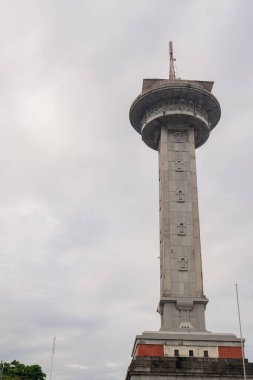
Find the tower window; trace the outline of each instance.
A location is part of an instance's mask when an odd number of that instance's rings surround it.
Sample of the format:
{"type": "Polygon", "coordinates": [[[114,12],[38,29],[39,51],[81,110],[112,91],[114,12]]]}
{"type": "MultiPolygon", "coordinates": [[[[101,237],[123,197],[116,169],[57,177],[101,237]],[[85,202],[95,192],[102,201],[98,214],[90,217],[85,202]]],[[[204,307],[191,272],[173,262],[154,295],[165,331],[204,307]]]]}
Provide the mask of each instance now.
{"type": "Polygon", "coordinates": [[[177,160],[175,163],[176,171],[184,171],[183,167],[184,165],[184,164],[181,160],[177,160]]]}
{"type": "Polygon", "coordinates": [[[174,138],[175,140],[174,141],[178,143],[181,143],[182,141],[182,133],[178,131],[179,132],[175,132],[174,134],[174,138]]]}
{"type": "Polygon", "coordinates": [[[194,355],[193,350],[189,350],[189,356],[192,357],[194,356],[193,353],[194,355]]]}
{"type": "Polygon", "coordinates": [[[184,197],[185,199],[184,194],[182,190],[178,190],[176,193],[176,197],[177,195],[176,200],[178,202],[184,202],[185,200],[184,201],[184,197]]]}
{"type": "Polygon", "coordinates": [[[208,356],[208,351],[206,350],[204,350],[204,357],[208,357],[209,355],[208,356]]]}
{"type": "Polygon", "coordinates": [[[177,349],[174,350],[174,355],[175,357],[179,356],[179,350],[177,349]]]}
{"type": "Polygon", "coordinates": [[[180,107],[180,109],[185,110],[186,108],[186,104],[184,99],[180,99],[179,105],[180,107]]]}
{"type": "Polygon", "coordinates": [[[189,111],[193,111],[194,109],[194,103],[191,101],[189,101],[189,107],[188,105],[189,111]]]}
{"type": "MultiPolygon", "coordinates": [[[[178,269],[178,270],[183,271],[187,271],[188,269],[188,262],[186,257],[179,257],[178,264],[179,264],[178,269]]],[[[189,328],[187,327],[189,326],[185,327],[183,328],[189,328]]]]}
{"type": "Polygon", "coordinates": [[[186,225],[185,227],[184,223],[180,222],[182,223],[179,223],[177,227],[178,229],[178,235],[185,235],[186,233],[186,225]]]}
{"type": "Polygon", "coordinates": [[[181,269],[185,269],[186,267],[186,263],[185,258],[181,258],[181,269]]]}

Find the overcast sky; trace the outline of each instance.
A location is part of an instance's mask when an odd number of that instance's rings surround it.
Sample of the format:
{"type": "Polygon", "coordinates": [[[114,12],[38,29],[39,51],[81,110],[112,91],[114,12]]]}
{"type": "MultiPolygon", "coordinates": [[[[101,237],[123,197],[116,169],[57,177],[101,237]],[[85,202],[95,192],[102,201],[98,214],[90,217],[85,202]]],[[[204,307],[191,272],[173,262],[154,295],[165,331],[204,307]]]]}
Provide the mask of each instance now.
{"type": "Polygon", "coordinates": [[[160,322],[156,309],[159,299],[158,153],[148,148],[130,125],[128,115],[131,102],[141,92],[142,78],[167,78],[169,70],[168,59],[168,42],[173,39],[178,77],[187,79],[214,80],[214,94],[221,103],[222,118],[205,145],[197,150],[197,160],[202,249],[205,293],[210,300],[206,312],[207,330],[239,334],[234,283],[238,281],[244,335],[246,339],[246,356],[253,361],[253,255],[252,150],[253,128],[253,47],[253,2],[248,0],[9,0],[0,0],[0,119],[1,123],[0,162],[0,360],[8,361],[16,359],[27,364],[39,363],[45,372],[49,373],[53,337],[57,336],[52,380],[123,380],[130,361],[135,335],[147,330],[159,330],[160,322]]]}

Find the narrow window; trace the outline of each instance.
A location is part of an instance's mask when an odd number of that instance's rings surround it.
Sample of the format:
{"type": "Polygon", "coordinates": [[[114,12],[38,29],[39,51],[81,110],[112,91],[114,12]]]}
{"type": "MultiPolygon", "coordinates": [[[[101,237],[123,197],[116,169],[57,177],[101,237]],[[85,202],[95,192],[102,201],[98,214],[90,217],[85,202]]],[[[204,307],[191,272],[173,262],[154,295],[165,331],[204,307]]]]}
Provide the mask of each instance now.
{"type": "Polygon", "coordinates": [[[182,141],[182,133],[178,131],[179,132],[175,132],[174,135],[175,142],[181,143],[182,141]]]}
{"type": "Polygon", "coordinates": [[[178,235],[186,235],[186,227],[182,222],[180,223],[179,223],[177,227],[178,229],[178,235]]]}
{"type": "Polygon", "coordinates": [[[189,356],[191,357],[195,356],[193,354],[193,350],[189,350],[189,356]]]}
{"type": "Polygon", "coordinates": [[[180,99],[179,105],[180,107],[180,109],[185,110],[186,108],[186,104],[184,99],[180,99]]]}
{"type": "Polygon", "coordinates": [[[177,160],[175,163],[176,172],[177,171],[184,171],[183,167],[184,165],[182,161],[181,160],[177,160]]]}
{"type": "Polygon", "coordinates": [[[209,355],[208,356],[208,351],[206,350],[204,350],[204,357],[208,357],[209,355]]]}
{"type": "MultiPolygon", "coordinates": [[[[178,269],[178,270],[187,271],[188,269],[187,258],[183,257],[180,257],[178,261],[179,264],[178,269]]],[[[183,326],[184,328],[188,328],[188,326],[183,326]]]]}
{"type": "Polygon", "coordinates": [[[176,200],[178,202],[184,202],[185,200],[184,194],[182,190],[179,190],[178,192],[177,190],[176,197],[177,195],[176,200]]]}
{"type": "Polygon", "coordinates": [[[179,356],[179,351],[180,350],[176,349],[174,351],[174,356],[177,356],[175,357],[179,356]]]}
{"type": "Polygon", "coordinates": [[[188,108],[189,106],[189,111],[193,111],[194,109],[194,103],[191,101],[189,101],[189,105],[188,108]]]}
{"type": "Polygon", "coordinates": [[[180,170],[182,169],[182,162],[178,160],[177,163],[177,169],[180,170]]]}

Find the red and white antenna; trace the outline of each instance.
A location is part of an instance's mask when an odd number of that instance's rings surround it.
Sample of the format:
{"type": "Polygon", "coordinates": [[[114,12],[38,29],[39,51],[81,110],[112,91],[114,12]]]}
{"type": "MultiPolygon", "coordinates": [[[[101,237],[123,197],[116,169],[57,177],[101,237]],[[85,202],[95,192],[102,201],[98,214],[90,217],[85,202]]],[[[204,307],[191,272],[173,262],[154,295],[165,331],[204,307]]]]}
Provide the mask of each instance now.
{"type": "Polygon", "coordinates": [[[174,65],[174,61],[176,61],[176,60],[173,56],[173,44],[171,40],[169,43],[169,51],[170,61],[169,78],[171,80],[175,80],[176,78],[174,65]]]}

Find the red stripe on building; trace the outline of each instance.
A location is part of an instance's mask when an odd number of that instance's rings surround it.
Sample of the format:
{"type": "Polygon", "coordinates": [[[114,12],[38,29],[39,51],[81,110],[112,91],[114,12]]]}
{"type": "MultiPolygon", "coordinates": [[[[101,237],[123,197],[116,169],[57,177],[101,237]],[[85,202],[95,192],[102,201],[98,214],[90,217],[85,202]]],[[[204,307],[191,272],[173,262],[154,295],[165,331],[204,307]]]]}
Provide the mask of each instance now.
{"type": "Polygon", "coordinates": [[[240,347],[235,347],[219,346],[218,349],[218,354],[219,358],[226,358],[241,359],[242,357],[242,348],[240,347]]]}
{"type": "Polygon", "coordinates": [[[163,357],[164,355],[164,347],[163,345],[153,344],[138,344],[136,348],[135,355],[136,356],[150,356],[163,357]]]}

